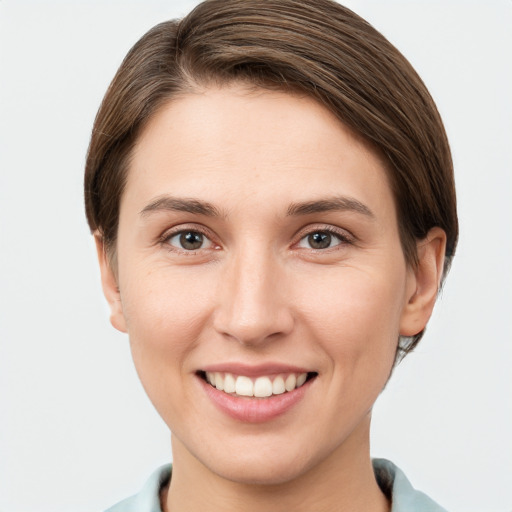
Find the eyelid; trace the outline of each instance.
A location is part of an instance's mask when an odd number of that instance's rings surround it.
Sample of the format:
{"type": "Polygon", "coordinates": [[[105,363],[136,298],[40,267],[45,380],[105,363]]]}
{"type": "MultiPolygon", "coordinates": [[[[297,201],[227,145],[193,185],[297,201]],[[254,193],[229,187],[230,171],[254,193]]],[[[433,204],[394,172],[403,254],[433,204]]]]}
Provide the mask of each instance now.
{"type": "Polygon", "coordinates": [[[216,250],[220,248],[218,243],[214,240],[215,238],[207,228],[199,224],[180,224],[164,231],[158,238],[157,243],[166,247],[168,250],[177,252],[188,255],[193,255],[200,251],[211,250],[216,250]],[[168,242],[171,238],[185,232],[198,232],[211,242],[212,246],[213,247],[201,248],[194,250],[186,250],[172,245],[168,242]]]}
{"type": "MultiPolygon", "coordinates": [[[[220,249],[220,245],[215,239],[210,230],[200,224],[179,224],[164,231],[157,239],[157,244],[164,245],[170,250],[190,255],[203,250],[216,250],[220,249]],[[206,248],[202,248],[195,250],[187,250],[176,247],[169,244],[169,239],[177,235],[187,231],[195,231],[201,234],[213,244],[213,247],[206,248]]],[[[317,252],[325,252],[335,248],[339,245],[346,244],[354,244],[357,239],[351,232],[346,229],[327,224],[313,224],[300,229],[293,238],[292,246],[296,246],[306,237],[316,232],[326,232],[336,237],[340,240],[340,244],[330,248],[320,250],[311,248],[309,250],[317,252]]]]}
{"type": "Polygon", "coordinates": [[[294,238],[293,246],[297,246],[302,240],[313,233],[320,232],[328,233],[336,237],[340,240],[340,243],[333,247],[325,249],[316,249],[310,248],[308,250],[325,252],[335,248],[339,245],[346,244],[354,244],[357,238],[352,233],[345,229],[336,227],[332,225],[318,224],[310,225],[300,230],[294,238]]]}

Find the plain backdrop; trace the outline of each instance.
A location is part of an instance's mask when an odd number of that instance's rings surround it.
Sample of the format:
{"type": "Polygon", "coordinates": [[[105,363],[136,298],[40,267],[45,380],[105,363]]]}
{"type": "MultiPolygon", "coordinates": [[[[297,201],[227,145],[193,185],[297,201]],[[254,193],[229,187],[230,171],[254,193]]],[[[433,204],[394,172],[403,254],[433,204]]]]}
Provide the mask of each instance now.
{"type": "MultiPolygon", "coordinates": [[[[0,510],[4,512],[80,512],[100,510],[137,491],[157,465],[170,461],[169,433],[143,393],[131,362],[127,338],[111,328],[101,291],[94,250],[83,212],[82,178],[84,159],[94,116],[107,86],[128,49],[148,28],[163,20],[184,15],[196,1],[54,1],[0,0],[0,510]]],[[[418,350],[401,364],[374,408],[372,455],[388,457],[403,469],[416,487],[424,490],[452,512],[510,512],[512,508],[512,329],[511,221],[512,217],[512,1],[444,1],[353,0],[345,3],[376,26],[406,55],[426,82],[445,121],[455,163],[461,230],[459,251],[427,333],[418,350]]]]}

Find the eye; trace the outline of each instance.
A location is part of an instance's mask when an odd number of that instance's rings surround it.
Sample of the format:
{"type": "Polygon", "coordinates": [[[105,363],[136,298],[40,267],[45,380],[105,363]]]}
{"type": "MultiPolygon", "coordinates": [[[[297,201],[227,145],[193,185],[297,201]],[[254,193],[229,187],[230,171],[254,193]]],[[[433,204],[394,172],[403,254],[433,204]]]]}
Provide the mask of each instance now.
{"type": "Polygon", "coordinates": [[[167,238],[167,243],[176,248],[187,251],[195,251],[195,250],[212,248],[214,243],[202,233],[198,231],[190,230],[184,230],[179,232],[178,232],[167,238]]]}
{"type": "Polygon", "coordinates": [[[349,240],[347,239],[340,234],[334,233],[327,230],[318,230],[308,234],[301,239],[298,244],[298,247],[317,250],[329,249],[349,240]]]}

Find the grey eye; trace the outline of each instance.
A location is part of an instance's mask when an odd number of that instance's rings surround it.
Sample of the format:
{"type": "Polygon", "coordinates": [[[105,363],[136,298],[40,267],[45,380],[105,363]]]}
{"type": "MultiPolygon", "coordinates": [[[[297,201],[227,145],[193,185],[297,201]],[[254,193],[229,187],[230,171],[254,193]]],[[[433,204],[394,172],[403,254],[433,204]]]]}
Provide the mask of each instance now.
{"type": "Polygon", "coordinates": [[[319,250],[330,248],[340,244],[342,241],[340,237],[334,234],[327,231],[317,231],[311,233],[307,235],[301,239],[298,245],[299,247],[304,248],[319,250]]]}
{"type": "Polygon", "coordinates": [[[331,243],[332,238],[330,234],[326,233],[314,233],[309,235],[308,236],[308,242],[311,247],[317,249],[324,249],[329,247],[331,243]]]}
{"type": "Polygon", "coordinates": [[[200,249],[208,248],[212,246],[212,242],[205,236],[201,232],[190,230],[177,233],[169,238],[169,244],[176,248],[188,251],[192,251],[200,249]]]}

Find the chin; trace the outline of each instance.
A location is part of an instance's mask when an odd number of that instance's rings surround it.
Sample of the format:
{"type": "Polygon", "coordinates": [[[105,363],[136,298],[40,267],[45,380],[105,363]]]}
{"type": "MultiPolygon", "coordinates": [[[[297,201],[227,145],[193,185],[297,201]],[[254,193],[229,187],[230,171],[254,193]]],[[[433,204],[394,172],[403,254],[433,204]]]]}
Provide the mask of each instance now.
{"type": "Polygon", "coordinates": [[[280,461],[279,462],[270,460],[263,462],[258,460],[256,461],[244,461],[242,464],[237,461],[231,461],[228,463],[229,467],[210,467],[209,469],[220,477],[238,484],[247,485],[272,486],[285,484],[296,479],[306,472],[308,468],[303,465],[295,463],[280,461]]]}
{"type": "Polygon", "coordinates": [[[198,458],[199,462],[211,472],[219,477],[238,484],[269,486],[285,484],[299,478],[321,462],[329,454],[330,450],[325,454],[317,454],[311,453],[303,446],[281,439],[280,447],[270,443],[266,446],[253,440],[252,449],[228,448],[224,444],[225,450],[212,450],[207,458],[198,458]]]}

